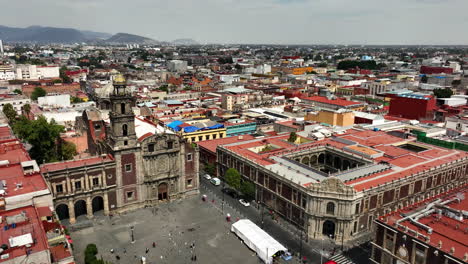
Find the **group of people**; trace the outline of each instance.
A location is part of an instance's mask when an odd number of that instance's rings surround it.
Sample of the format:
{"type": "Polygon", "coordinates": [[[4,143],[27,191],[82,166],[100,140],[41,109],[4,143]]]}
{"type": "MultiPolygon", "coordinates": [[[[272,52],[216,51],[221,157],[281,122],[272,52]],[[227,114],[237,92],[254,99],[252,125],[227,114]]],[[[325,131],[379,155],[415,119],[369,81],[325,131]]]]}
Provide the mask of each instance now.
{"type": "MultiPolygon", "coordinates": [[[[145,254],[148,254],[150,249],[147,247],[145,250],[145,254]]],[[[157,247],[156,246],[156,242],[153,242],[152,245],[153,248],[157,247]]],[[[110,251],[113,255],[115,251],[112,247],[112,249],[110,249],[110,251]]],[[[116,255],[116,259],[119,260],[120,260],[120,256],[118,255],[116,255]]],[[[123,252],[125,254],[126,254],[126,250],[124,247],[123,252]]],[[[137,258],[137,255],[133,256],[136,258],[137,258]]]]}

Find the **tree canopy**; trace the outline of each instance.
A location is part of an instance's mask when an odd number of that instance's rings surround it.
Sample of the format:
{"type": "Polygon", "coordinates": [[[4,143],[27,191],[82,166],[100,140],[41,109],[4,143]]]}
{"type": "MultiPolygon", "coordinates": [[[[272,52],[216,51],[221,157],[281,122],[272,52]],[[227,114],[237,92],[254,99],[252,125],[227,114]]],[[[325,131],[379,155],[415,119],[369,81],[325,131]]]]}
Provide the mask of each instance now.
{"type": "Polygon", "coordinates": [[[453,95],[453,91],[449,88],[442,88],[440,89],[434,89],[433,91],[434,95],[438,98],[449,98],[453,95]]]}
{"type": "Polygon", "coordinates": [[[3,109],[3,112],[8,119],[10,123],[13,123],[15,121],[17,114],[16,110],[13,107],[10,103],[8,103],[4,105],[2,111],[3,109]]]}
{"type": "Polygon", "coordinates": [[[252,182],[248,181],[243,181],[241,184],[240,189],[241,193],[243,193],[247,198],[251,199],[255,198],[255,186],[252,182]]]}
{"type": "Polygon", "coordinates": [[[373,60],[364,61],[352,60],[343,60],[345,61],[340,61],[337,66],[337,69],[344,70],[346,70],[358,67],[361,69],[364,69],[373,70],[377,69],[377,65],[375,61],[373,60]]]}
{"type": "Polygon", "coordinates": [[[241,177],[238,171],[234,168],[230,168],[226,171],[225,178],[226,183],[237,190],[239,190],[241,185],[241,177]]]}
{"type": "Polygon", "coordinates": [[[70,77],[66,74],[67,69],[64,65],[62,68],[61,66],[59,73],[60,71],[60,78],[61,78],[63,83],[71,83],[72,81],[70,77]]]}
{"type": "Polygon", "coordinates": [[[295,132],[291,132],[289,137],[288,140],[289,142],[293,143],[295,142],[297,138],[297,134],[295,132]]]}
{"type": "Polygon", "coordinates": [[[58,124],[52,119],[49,123],[44,116],[40,116],[37,120],[30,120],[23,116],[17,120],[13,126],[13,130],[18,137],[32,145],[32,147],[29,152],[31,158],[35,159],[38,163],[51,162],[73,158],[76,153],[76,146],[72,143],[63,141],[60,137],[60,133],[64,132],[64,127],[58,124]]]}
{"type": "Polygon", "coordinates": [[[45,90],[43,88],[39,87],[35,87],[33,93],[31,94],[31,98],[32,100],[36,100],[39,98],[37,97],[42,97],[46,95],[47,94],[45,90]]]}
{"type": "Polygon", "coordinates": [[[19,89],[15,89],[13,92],[13,93],[21,95],[22,93],[23,92],[19,89]]]}

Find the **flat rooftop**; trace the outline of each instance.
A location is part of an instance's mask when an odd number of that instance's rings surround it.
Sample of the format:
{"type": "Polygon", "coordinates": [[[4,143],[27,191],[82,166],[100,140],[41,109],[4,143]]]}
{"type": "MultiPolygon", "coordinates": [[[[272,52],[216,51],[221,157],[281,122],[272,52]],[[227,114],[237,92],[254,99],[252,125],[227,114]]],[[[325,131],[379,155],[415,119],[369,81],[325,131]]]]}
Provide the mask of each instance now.
{"type": "Polygon", "coordinates": [[[48,245],[47,238],[43,229],[41,220],[36,210],[32,205],[27,207],[24,207],[13,210],[4,211],[0,212],[0,216],[5,220],[0,224],[2,232],[0,232],[0,244],[6,244],[9,248],[2,253],[3,256],[8,253],[9,257],[4,259],[0,259],[0,263],[10,261],[15,258],[26,255],[26,250],[31,250],[32,254],[43,251],[48,249],[48,245]],[[16,225],[13,229],[12,225],[7,223],[8,219],[14,219],[17,221],[16,225]],[[18,240],[13,245],[9,242],[12,242],[12,238],[18,240]],[[5,229],[8,224],[9,228],[5,229]],[[26,247],[26,245],[30,245],[30,247],[26,247]],[[26,243],[30,241],[33,243],[26,243]]]}
{"type": "Polygon", "coordinates": [[[383,216],[379,217],[379,221],[387,222],[386,224],[404,232],[404,227],[408,228],[407,234],[417,238],[434,247],[439,247],[439,242],[442,242],[440,250],[449,254],[452,247],[456,250],[452,255],[462,260],[468,251],[468,222],[466,215],[466,210],[468,207],[468,199],[464,198],[468,196],[468,185],[465,185],[460,188],[431,198],[383,216]],[[410,215],[417,217],[421,217],[416,221],[431,229],[431,232],[427,229],[420,226],[404,218],[410,215]],[[425,209],[428,213],[423,215],[425,209]],[[415,235],[415,231],[420,235],[415,235]],[[425,238],[429,238],[428,242],[425,238]],[[465,217],[463,215],[464,211],[465,217]]]}

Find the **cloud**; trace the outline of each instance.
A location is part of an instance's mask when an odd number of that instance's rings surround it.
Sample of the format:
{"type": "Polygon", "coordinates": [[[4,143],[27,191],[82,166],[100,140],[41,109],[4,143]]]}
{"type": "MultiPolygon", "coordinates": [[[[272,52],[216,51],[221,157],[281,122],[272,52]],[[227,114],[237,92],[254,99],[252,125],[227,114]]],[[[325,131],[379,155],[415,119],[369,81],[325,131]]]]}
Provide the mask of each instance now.
{"type": "Polygon", "coordinates": [[[0,16],[0,25],[17,26],[38,25],[72,27],[113,33],[124,32],[138,34],[161,40],[170,40],[180,38],[193,38],[201,42],[239,43],[322,44],[344,44],[348,43],[373,44],[468,44],[468,35],[462,34],[468,27],[465,11],[468,7],[468,1],[464,0],[340,0],[132,0],[25,0],[21,1],[3,1],[2,10],[9,10],[0,16]]]}

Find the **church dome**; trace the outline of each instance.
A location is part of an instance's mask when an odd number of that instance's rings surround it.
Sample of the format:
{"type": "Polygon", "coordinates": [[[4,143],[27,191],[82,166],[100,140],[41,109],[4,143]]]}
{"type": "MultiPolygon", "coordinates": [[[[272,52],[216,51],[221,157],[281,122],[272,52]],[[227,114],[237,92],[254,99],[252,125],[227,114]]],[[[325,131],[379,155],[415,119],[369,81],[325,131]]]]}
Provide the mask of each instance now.
{"type": "Polygon", "coordinates": [[[119,74],[114,78],[113,83],[116,84],[126,84],[126,80],[122,74],[119,74]]]}

